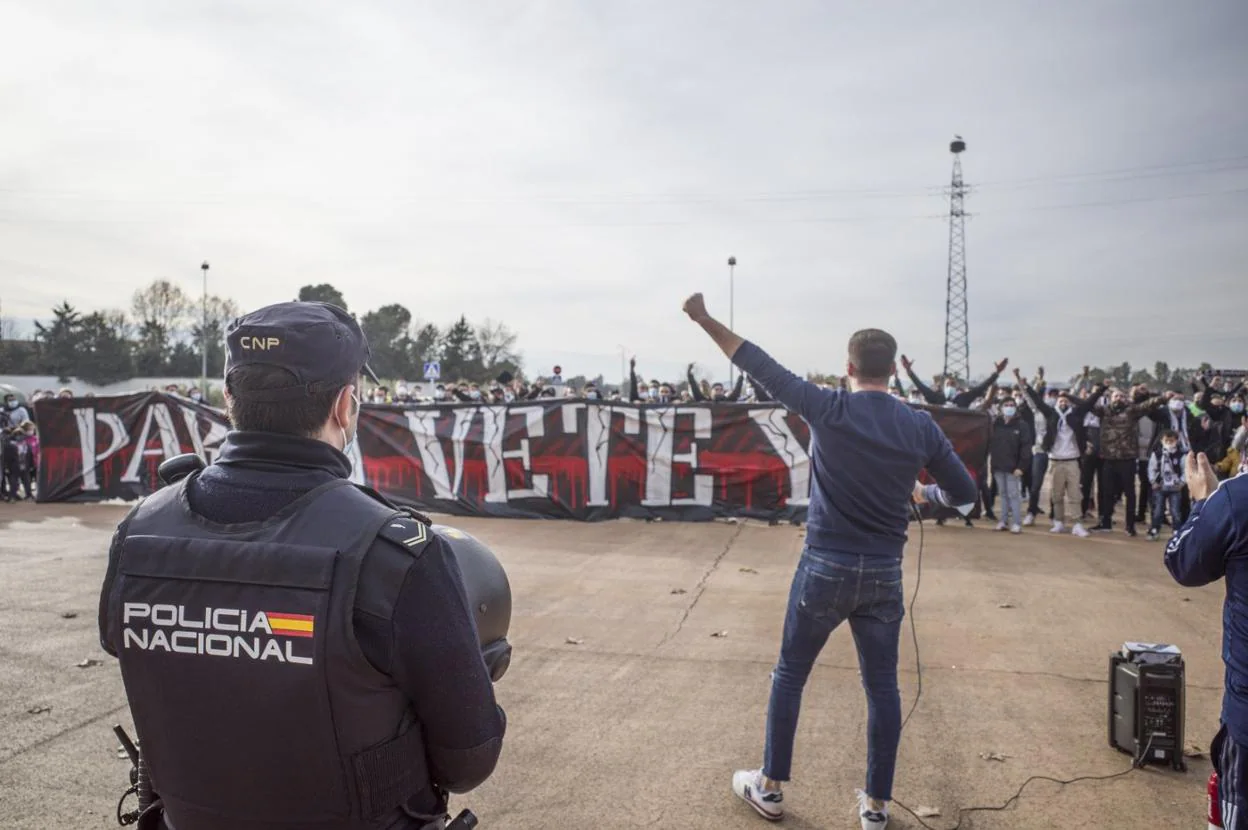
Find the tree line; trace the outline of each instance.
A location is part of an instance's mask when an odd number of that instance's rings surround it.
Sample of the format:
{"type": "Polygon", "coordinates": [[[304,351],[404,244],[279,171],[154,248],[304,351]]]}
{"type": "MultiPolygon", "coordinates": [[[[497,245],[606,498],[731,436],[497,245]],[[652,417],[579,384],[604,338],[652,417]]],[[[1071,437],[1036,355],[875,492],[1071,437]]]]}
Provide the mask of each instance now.
{"type": "MultiPolygon", "coordinates": [[[[114,309],[84,312],[65,300],[51,310],[50,320],[36,322],[34,335],[28,340],[0,338],[0,375],[54,375],[64,384],[75,378],[93,385],[106,385],[138,377],[199,377],[206,342],[208,377],[222,378],[225,358],[224,335],[230,322],[241,312],[234,300],[210,295],[205,305],[168,280],[157,280],[135,292],[128,310],[114,309]]],[[[464,314],[445,328],[416,320],[407,308],[395,302],[357,316],[373,350],[372,369],[384,380],[419,380],[427,362],[440,362],[443,379],[487,383],[504,372],[522,378],[522,358],[516,347],[518,337],[502,323],[485,320],[475,327],[464,314]]],[[[329,302],[350,311],[341,292],[330,284],[302,286],[297,300],[329,302]]]]}

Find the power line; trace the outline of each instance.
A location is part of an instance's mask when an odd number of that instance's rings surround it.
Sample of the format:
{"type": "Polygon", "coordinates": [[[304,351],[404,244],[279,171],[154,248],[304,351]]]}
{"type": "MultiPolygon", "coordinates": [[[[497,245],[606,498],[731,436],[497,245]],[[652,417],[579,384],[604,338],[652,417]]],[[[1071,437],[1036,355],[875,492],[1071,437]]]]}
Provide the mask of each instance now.
{"type": "MultiPolygon", "coordinates": [[[[469,197],[445,195],[411,196],[387,200],[391,203],[495,204],[521,203],[635,205],[659,204],[664,205],[699,204],[730,202],[810,201],[844,196],[889,199],[947,195],[948,185],[893,188],[820,188],[757,192],[693,194],[637,193],[570,195],[536,195],[505,197],[469,197]]],[[[1173,176],[1192,176],[1248,170],[1248,155],[1158,165],[986,181],[969,184],[973,190],[992,189],[1014,190],[1056,185],[1109,184],[1173,176]]],[[[198,198],[177,199],[108,195],[75,190],[38,190],[0,187],[0,193],[38,198],[57,198],[114,203],[179,204],[227,204],[234,199],[254,199],[258,194],[206,194],[198,198]]]]}

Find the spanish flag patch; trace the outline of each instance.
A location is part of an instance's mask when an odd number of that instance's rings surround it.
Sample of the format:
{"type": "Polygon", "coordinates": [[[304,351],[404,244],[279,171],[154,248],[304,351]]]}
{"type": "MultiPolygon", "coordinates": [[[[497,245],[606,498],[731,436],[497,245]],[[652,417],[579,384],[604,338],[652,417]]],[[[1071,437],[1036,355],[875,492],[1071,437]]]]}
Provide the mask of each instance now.
{"type": "Polygon", "coordinates": [[[271,630],[274,635],[280,635],[311,638],[314,634],[314,615],[308,615],[269,612],[265,612],[271,630]]]}

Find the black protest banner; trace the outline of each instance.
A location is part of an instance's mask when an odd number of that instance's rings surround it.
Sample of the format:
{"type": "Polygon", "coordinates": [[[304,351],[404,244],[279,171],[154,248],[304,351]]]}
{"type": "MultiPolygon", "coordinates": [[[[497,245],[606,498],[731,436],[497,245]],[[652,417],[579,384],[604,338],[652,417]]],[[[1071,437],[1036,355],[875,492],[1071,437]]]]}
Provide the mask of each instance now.
{"type": "MultiPolygon", "coordinates": [[[[542,517],[593,520],[627,517],[697,520],[723,516],[804,519],[810,488],[809,431],[803,419],[774,404],[641,405],[564,399],[497,405],[460,404],[441,406],[365,405],[361,412],[358,439],[348,450],[356,483],[367,484],[394,500],[432,512],[509,517],[542,517]]],[[[228,428],[220,411],[176,397],[153,393],[123,397],[40,402],[39,416],[45,461],[40,472],[40,500],[132,499],[154,490],[158,463],[181,452],[198,452],[211,461],[228,428]]],[[[989,421],[984,414],[935,408],[931,413],[977,478],[986,464],[989,421]]]]}

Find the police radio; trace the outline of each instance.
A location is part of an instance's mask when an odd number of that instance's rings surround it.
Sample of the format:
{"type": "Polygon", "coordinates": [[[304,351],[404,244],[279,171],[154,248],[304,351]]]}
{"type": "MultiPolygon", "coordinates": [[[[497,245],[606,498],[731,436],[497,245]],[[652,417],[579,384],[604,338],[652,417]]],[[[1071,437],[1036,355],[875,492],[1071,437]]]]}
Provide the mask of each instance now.
{"type": "MultiPolygon", "coordinates": [[[[448,544],[462,573],[465,590],[476,620],[483,657],[492,680],[497,683],[509,668],[512,648],[507,639],[511,616],[511,592],[506,573],[496,556],[481,542],[460,530],[440,525],[431,525],[431,529],[448,544]]],[[[130,784],[118,802],[116,815],[119,826],[138,824],[141,830],[163,828],[158,806],[151,810],[158,798],[152,789],[149,773],[139,747],[120,725],[114,725],[113,731],[131,762],[130,784]],[[137,808],[127,811],[123,808],[131,794],[137,797],[137,808]]],[[[157,468],[161,485],[171,485],[205,468],[206,464],[198,454],[186,453],[166,460],[157,468]]],[[[426,826],[457,830],[474,830],[479,824],[478,818],[466,808],[447,824],[437,821],[426,826]]]]}

